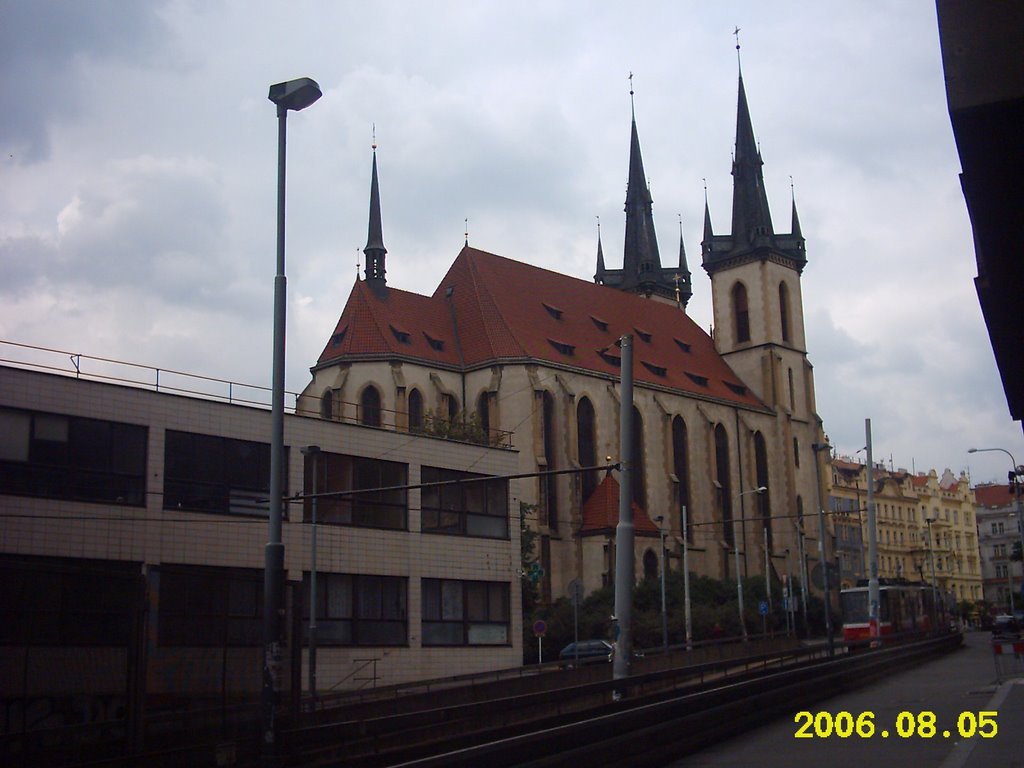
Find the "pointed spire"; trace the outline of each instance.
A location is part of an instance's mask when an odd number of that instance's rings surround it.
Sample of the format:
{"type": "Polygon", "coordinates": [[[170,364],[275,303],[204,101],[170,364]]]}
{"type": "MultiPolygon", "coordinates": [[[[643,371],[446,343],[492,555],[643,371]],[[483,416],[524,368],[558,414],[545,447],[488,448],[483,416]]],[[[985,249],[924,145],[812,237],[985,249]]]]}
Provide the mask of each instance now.
{"type": "Polygon", "coordinates": [[[798,215],[796,202],[795,201],[795,191],[793,185],[792,177],[790,177],[791,185],[791,203],[792,207],[791,230],[791,235],[801,242],[804,241],[798,215]]]}
{"type": "Polygon", "coordinates": [[[597,265],[596,272],[594,277],[595,283],[604,284],[604,277],[606,270],[601,237],[600,224],[600,217],[597,215],[597,233],[598,237],[597,248],[597,265]]]}
{"type": "Polygon", "coordinates": [[[366,280],[375,291],[386,288],[385,267],[385,258],[387,251],[383,242],[381,213],[376,152],[377,147],[374,128],[373,154],[367,243],[363,251],[366,256],[366,280]]]}
{"type": "Polygon", "coordinates": [[[680,234],[679,241],[679,252],[678,267],[679,271],[689,274],[686,257],[681,214],[678,214],[679,222],[679,230],[680,234]]]}
{"type": "MultiPolygon", "coordinates": [[[[642,284],[650,283],[652,288],[660,273],[661,265],[653,221],[652,200],[643,163],[634,109],[631,124],[630,154],[627,191],[624,209],[626,214],[625,239],[623,257],[623,288],[634,290],[642,284]]],[[[630,78],[630,95],[633,99],[632,72],[630,78]]]]}
{"type": "Polygon", "coordinates": [[[705,186],[705,204],[704,213],[703,236],[703,244],[709,251],[714,236],[707,195],[707,191],[705,186]]]}
{"type": "Polygon", "coordinates": [[[734,179],[732,237],[736,245],[752,245],[757,237],[774,235],[763,179],[762,159],[755,139],[742,76],[740,73],[738,80],[738,99],[735,153],[732,172],[734,179]]]}

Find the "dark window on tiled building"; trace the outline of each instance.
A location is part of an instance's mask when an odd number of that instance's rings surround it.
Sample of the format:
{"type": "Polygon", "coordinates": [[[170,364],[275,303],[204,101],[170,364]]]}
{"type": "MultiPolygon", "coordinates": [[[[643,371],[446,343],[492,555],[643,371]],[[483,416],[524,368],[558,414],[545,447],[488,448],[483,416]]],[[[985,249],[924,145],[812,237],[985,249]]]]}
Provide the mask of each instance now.
{"type": "Polygon", "coordinates": [[[0,412],[0,492],[9,494],[140,506],[145,502],[145,475],[148,431],[146,427],[106,420],[2,408],[0,412]]]}
{"type": "MultiPolygon", "coordinates": [[[[269,444],[208,435],[167,430],[165,438],[164,508],[227,514],[267,515],[269,507],[270,449],[269,444]]],[[[283,477],[282,487],[287,488],[283,477]]]]}

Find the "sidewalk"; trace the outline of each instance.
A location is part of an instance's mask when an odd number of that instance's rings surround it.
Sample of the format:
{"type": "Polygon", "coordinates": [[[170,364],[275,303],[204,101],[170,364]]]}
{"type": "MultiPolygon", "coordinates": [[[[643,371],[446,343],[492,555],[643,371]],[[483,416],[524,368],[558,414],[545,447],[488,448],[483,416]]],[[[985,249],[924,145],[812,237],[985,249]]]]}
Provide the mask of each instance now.
{"type": "Polygon", "coordinates": [[[831,768],[854,768],[896,766],[915,768],[1024,768],[1024,668],[1018,663],[1001,666],[1002,682],[998,678],[989,632],[967,632],[963,649],[846,694],[810,706],[811,714],[849,712],[854,720],[863,713],[873,713],[874,734],[866,739],[855,734],[841,739],[834,731],[822,738],[810,727],[803,730],[810,738],[795,737],[808,717],[797,718],[797,712],[773,721],[760,728],[672,763],[672,768],[707,768],[720,766],[760,768],[788,768],[794,765],[822,765],[831,768]],[[979,713],[994,711],[998,731],[993,738],[961,738],[958,728],[961,717],[965,729],[976,723],[979,713]],[[918,736],[916,729],[907,727],[909,712],[919,724],[919,712],[934,713],[934,735],[929,738],[918,736]],[[898,720],[909,737],[899,737],[896,726],[898,720]]]}

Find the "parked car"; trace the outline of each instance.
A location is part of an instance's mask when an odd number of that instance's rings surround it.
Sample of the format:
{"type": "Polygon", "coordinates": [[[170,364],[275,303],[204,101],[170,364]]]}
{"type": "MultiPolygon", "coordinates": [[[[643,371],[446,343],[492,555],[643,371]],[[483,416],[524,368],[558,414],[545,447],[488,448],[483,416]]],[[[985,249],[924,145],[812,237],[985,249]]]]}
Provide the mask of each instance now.
{"type": "Polygon", "coordinates": [[[612,661],[613,648],[611,642],[604,640],[586,640],[570,643],[561,650],[559,658],[563,666],[571,666],[576,663],[577,659],[580,664],[602,661],[612,661]]]}
{"type": "Polygon", "coordinates": [[[1016,640],[1020,638],[1021,634],[1021,623],[1013,616],[1004,614],[995,617],[992,627],[992,636],[993,640],[1016,640]]]}

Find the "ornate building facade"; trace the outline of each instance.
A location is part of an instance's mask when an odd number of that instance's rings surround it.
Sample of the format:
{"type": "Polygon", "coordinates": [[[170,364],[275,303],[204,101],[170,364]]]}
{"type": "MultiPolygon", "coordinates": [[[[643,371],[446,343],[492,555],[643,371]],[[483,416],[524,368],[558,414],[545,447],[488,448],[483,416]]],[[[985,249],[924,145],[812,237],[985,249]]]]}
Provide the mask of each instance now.
{"type": "MultiPolygon", "coordinates": [[[[933,584],[949,600],[973,602],[982,598],[982,575],[974,508],[975,500],[966,475],[956,476],[947,469],[941,477],[933,470],[915,475],[902,470],[890,470],[879,464],[873,471],[878,568],[879,578],[902,579],[933,584]]],[[[869,576],[866,465],[842,457],[833,459],[829,508],[833,514],[842,586],[847,587],[869,576]]]]}
{"type": "Polygon", "coordinates": [[[1010,612],[1014,610],[1024,610],[1024,569],[1021,562],[1012,560],[1011,555],[1016,545],[1024,539],[1020,530],[1021,500],[1015,493],[1017,489],[1006,484],[992,484],[975,486],[977,521],[984,593],[984,597],[1000,612],[1010,612]]]}
{"type": "Polygon", "coordinates": [[[706,207],[701,257],[711,283],[715,323],[714,339],[684,311],[692,289],[682,241],[676,267],[662,268],[635,118],[631,126],[623,268],[607,269],[600,237],[594,283],[489,253],[466,244],[430,296],[387,286],[376,155],[373,160],[366,276],[355,285],[299,400],[299,409],[330,419],[375,420],[386,412],[400,430],[461,432],[469,441],[509,441],[518,452],[518,474],[511,493],[527,510],[525,521],[538,535],[542,596],[549,601],[565,595],[575,579],[590,591],[609,581],[615,561],[618,486],[615,472],[603,469],[618,458],[621,361],[616,342],[627,333],[634,339],[634,483],[637,578],[657,572],[659,537],[665,532],[670,566],[677,569],[683,542],[688,545],[691,570],[715,577],[734,577],[737,546],[745,574],[786,571],[787,552],[796,551],[799,520],[820,502],[815,465],[823,439],[805,341],[800,278],[807,259],[794,205],[790,234],[776,234],[769,210],[742,77],[739,81],[732,232],[716,235],[706,207]]]}

